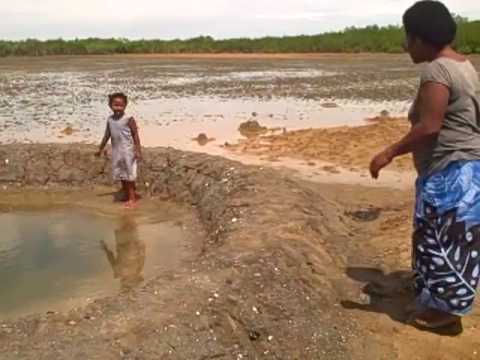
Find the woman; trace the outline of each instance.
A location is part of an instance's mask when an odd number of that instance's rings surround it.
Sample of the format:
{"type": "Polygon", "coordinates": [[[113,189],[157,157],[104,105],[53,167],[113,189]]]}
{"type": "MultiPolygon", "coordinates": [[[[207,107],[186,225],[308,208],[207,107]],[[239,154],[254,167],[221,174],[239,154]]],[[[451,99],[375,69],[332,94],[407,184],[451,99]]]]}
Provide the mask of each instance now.
{"type": "Polygon", "coordinates": [[[404,15],[403,19],[407,40],[405,46],[415,64],[427,63],[422,73],[418,94],[409,114],[411,129],[405,137],[376,156],[371,162],[370,171],[373,178],[378,178],[380,170],[387,166],[394,158],[412,152],[419,177],[416,184],[416,200],[413,241],[413,265],[417,295],[415,319],[416,324],[430,329],[458,326],[461,330],[461,317],[472,310],[480,274],[480,122],[479,99],[480,84],[478,75],[471,63],[451,47],[455,39],[457,26],[449,11],[442,3],[434,1],[421,1],[412,6],[404,15]]]}

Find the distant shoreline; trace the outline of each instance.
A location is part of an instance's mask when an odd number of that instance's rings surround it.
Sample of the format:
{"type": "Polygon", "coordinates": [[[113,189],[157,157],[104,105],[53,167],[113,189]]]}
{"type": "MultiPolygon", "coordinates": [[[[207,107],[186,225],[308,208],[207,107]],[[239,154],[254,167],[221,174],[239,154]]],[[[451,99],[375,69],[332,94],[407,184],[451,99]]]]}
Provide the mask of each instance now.
{"type": "Polygon", "coordinates": [[[32,56],[28,55],[22,56],[17,55],[13,56],[0,57],[0,61],[5,60],[33,58],[35,59],[44,58],[109,58],[113,57],[126,58],[137,58],[180,59],[288,59],[318,59],[344,57],[377,57],[379,56],[390,57],[409,56],[405,53],[365,52],[356,53],[342,52],[335,53],[331,52],[321,53],[235,53],[183,53],[179,54],[173,53],[146,53],[124,54],[91,54],[85,55],[81,54],[63,55],[52,55],[32,56]]]}
{"type": "MultiPolygon", "coordinates": [[[[193,53],[171,54],[151,54],[147,53],[143,54],[114,54],[64,55],[23,56],[14,56],[0,57],[0,62],[9,62],[13,60],[52,59],[86,58],[99,59],[103,58],[146,59],[173,60],[177,59],[208,60],[306,60],[346,58],[377,58],[382,57],[389,58],[408,57],[407,53],[376,53],[372,52],[350,53],[346,52],[344,53],[215,53],[193,53]]],[[[478,58],[480,54],[471,54],[466,56],[478,58]]]]}

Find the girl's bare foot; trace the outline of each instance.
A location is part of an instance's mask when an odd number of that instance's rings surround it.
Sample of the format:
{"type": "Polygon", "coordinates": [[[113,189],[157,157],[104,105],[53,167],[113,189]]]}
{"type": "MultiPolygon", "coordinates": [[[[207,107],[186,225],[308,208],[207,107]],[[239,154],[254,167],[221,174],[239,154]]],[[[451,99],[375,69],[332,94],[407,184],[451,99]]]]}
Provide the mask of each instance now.
{"type": "Polygon", "coordinates": [[[123,207],[126,209],[135,209],[139,206],[138,205],[137,201],[134,201],[130,200],[125,203],[123,207]]]}

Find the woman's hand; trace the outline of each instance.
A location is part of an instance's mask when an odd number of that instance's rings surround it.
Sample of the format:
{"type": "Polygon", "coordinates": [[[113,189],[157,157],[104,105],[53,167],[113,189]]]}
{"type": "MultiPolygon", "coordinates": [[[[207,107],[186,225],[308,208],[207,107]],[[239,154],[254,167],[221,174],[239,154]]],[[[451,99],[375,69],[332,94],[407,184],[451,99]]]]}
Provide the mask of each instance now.
{"type": "Polygon", "coordinates": [[[375,156],[372,160],[370,164],[370,173],[373,179],[378,179],[380,171],[392,162],[393,158],[392,151],[389,149],[387,149],[375,156]]]}

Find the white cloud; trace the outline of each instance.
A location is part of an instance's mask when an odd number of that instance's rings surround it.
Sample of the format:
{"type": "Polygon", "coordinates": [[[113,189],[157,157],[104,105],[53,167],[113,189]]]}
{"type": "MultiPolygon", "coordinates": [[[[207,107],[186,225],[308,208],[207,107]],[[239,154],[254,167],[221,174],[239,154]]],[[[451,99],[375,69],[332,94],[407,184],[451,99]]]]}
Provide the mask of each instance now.
{"type": "MultiPolygon", "coordinates": [[[[0,15],[2,22],[0,29],[0,38],[15,38],[36,37],[41,38],[98,36],[151,37],[185,37],[208,34],[218,37],[276,35],[306,33],[317,33],[341,28],[352,25],[399,23],[404,10],[414,2],[410,0],[340,0],[334,2],[327,0],[170,0],[84,0],[80,1],[66,0],[17,0],[13,2],[0,1],[0,15]]],[[[480,18],[480,7],[477,0],[449,0],[445,2],[453,11],[467,17],[480,18]]]]}

